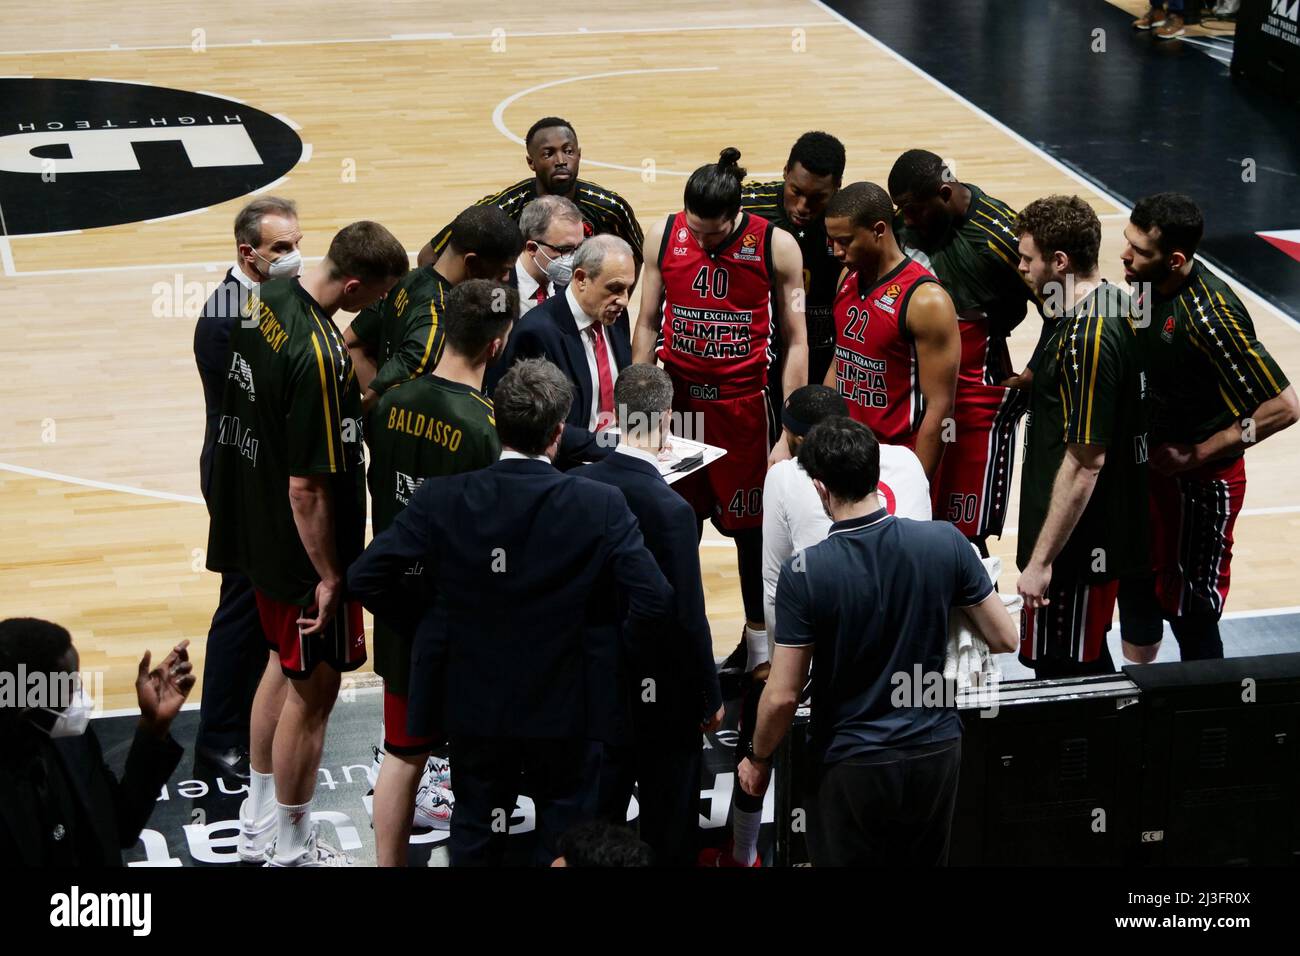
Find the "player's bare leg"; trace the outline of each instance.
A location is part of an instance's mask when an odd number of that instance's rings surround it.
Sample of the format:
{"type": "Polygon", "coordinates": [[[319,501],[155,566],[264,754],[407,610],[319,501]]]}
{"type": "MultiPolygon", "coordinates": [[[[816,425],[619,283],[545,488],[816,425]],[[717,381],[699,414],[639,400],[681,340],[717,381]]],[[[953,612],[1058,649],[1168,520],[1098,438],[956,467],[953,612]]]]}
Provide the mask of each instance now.
{"type": "Polygon", "coordinates": [[[241,835],[239,850],[241,859],[247,862],[258,862],[274,834],[276,800],[273,773],[273,741],[287,691],[288,681],[281,668],[278,653],[270,650],[266,667],[253,701],[250,717],[250,772],[249,795],[240,808],[241,835]]]}
{"type": "Polygon", "coordinates": [[[314,793],[328,720],[337,696],[341,681],[339,671],[322,663],[307,678],[290,680],[283,707],[273,741],[273,762],[278,813],[275,847],[276,860],[292,860],[308,850],[312,833],[309,805],[314,793]]]}
{"type": "Polygon", "coordinates": [[[381,765],[373,796],[373,817],[377,851],[378,866],[407,866],[409,843],[417,791],[426,763],[426,754],[415,756],[387,753],[381,765]]]}

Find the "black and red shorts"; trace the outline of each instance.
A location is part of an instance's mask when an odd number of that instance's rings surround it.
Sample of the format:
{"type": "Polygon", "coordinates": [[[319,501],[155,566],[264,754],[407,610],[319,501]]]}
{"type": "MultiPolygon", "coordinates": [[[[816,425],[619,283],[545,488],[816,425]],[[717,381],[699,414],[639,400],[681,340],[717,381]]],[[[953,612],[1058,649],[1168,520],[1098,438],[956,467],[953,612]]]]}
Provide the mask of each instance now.
{"type": "Polygon", "coordinates": [[[384,742],[386,753],[402,756],[420,756],[430,753],[436,744],[433,738],[412,736],[408,731],[408,695],[393,691],[385,680],[383,696],[384,742]]]}
{"type": "Polygon", "coordinates": [[[1029,667],[1042,660],[1090,663],[1098,659],[1114,616],[1119,581],[1089,582],[1079,577],[1054,573],[1047,592],[1048,605],[1034,609],[1024,608],[1021,617],[1020,662],[1029,667]]]}
{"type": "Polygon", "coordinates": [[[1228,594],[1235,523],[1242,509],[1246,487],[1245,458],[1215,462],[1172,478],[1151,471],[1149,477],[1152,558],[1158,601],[1165,616],[1172,618],[1187,615],[1221,617],[1228,594]]]}
{"type": "Polygon", "coordinates": [[[255,596],[262,626],[269,648],[278,653],[282,671],[288,678],[301,679],[308,677],[322,661],[340,672],[352,671],[364,664],[367,659],[362,605],[358,602],[345,602],[322,632],[312,635],[303,635],[297,621],[308,609],[298,605],[278,601],[255,589],[255,596]]]}

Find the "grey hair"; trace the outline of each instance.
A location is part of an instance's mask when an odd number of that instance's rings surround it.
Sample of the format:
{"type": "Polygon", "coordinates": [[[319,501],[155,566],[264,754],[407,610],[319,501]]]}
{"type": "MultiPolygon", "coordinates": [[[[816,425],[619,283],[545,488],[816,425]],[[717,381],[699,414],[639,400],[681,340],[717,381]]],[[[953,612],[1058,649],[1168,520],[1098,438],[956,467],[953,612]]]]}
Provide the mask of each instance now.
{"type": "Polygon", "coordinates": [[[493,396],[497,431],[502,445],[524,454],[539,455],[545,452],[558,425],[566,419],[573,403],[574,386],[556,365],[543,358],[521,360],[510,369],[496,386],[493,396]]]}
{"type": "Polygon", "coordinates": [[[637,430],[648,436],[649,430],[659,425],[661,413],[671,408],[673,397],[673,386],[670,376],[665,370],[654,364],[633,364],[619,372],[614,391],[614,400],[618,415],[620,429],[626,434],[637,430]]]}
{"type": "Polygon", "coordinates": [[[622,253],[635,261],[631,247],[625,240],[610,234],[602,234],[590,237],[581,244],[575,254],[573,264],[575,270],[581,268],[590,277],[600,276],[607,255],[622,253]]]}
{"type": "Polygon", "coordinates": [[[272,196],[268,196],[252,201],[241,209],[236,217],[234,225],[234,235],[238,244],[247,244],[254,248],[260,246],[262,240],[261,233],[263,217],[270,214],[282,215],[296,219],[298,216],[296,204],[293,200],[272,196]]]}
{"type": "Polygon", "coordinates": [[[582,219],[581,213],[572,201],[562,196],[546,195],[534,200],[524,207],[519,220],[519,228],[525,240],[541,241],[555,219],[581,223],[582,219]]]}

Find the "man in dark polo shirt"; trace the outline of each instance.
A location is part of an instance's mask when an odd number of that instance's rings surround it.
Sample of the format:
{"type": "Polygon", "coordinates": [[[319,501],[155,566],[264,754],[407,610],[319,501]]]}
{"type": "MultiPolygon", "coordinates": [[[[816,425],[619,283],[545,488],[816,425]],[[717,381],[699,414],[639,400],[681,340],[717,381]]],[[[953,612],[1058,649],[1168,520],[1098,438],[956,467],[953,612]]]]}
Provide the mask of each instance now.
{"type": "Polygon", "coordinates": [[[1018,636],[974,549],[951,524],[891,517],[878,499],[879,445],[869,428],[848,418],[832,417],[816,425],[803,441],[797,456],[833,521],[827,540],[797,553],[783,565],[776,596],[777,632],[770,676],[760,701],[755,733],[737,773],[743,791],[759,796],[767,786],[773,754],[787,731],[814,657],[810,754],[815,770],[810,792],[808,847],[814,866],[877,865],[933,865],[946,863],[960,758],[961,723],[952,697],[946,692],[936,706],[927,690],[941,681],[950,609],[963,607],[994,653],[1015,650],[1018,636]]]}
{"type": "MultiPolygon", "coordinates": [[[[193,349],[204,392],[206,422],[200,464],[202,494],[208,499],[224,389],[231,374],[231,330],[244,316],[246,299],[256,294],[260,284],[270,279],[297,276],[301,263],[299,246],[302,236],[294,201],[270,196],[251,201],[237,214],[234,227],[238,258],[206,303],[195,327],[193,349]]],[[[195,755],[224,775],[245,782],[249,779],[248,753],[250,712],[257,684],[265,668],[265,644],[251,582],[242,573],[222,573],[218,604],[213,614],[205,647],[204,683],[195,755]]]]}

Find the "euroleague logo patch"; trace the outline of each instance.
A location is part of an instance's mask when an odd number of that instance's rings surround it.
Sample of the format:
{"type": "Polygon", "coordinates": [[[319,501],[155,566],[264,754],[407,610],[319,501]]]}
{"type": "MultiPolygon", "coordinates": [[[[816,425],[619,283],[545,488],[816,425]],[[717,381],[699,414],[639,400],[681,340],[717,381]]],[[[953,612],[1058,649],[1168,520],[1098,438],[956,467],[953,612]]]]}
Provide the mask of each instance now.
{"type": "Polygon", "coordinates": [[[757,245],[758,241],[757,236],[753,233],[746,233],[742,239],[740,249],[734,253],[734,258],[738,260],[751,261],[759,261],[760,257],[757,253],[757,245]]]}
{"type": "Polygon", "coordinates": [[[0,200],[8,236],[87,229],[160,218],[201,209],[245,195],[280,179],[302,159],[305,147],[296,132],[283,120],[247,105],[209,94],[105,80],[0,78],[0,200]]]}

